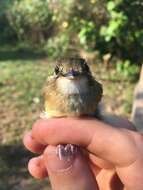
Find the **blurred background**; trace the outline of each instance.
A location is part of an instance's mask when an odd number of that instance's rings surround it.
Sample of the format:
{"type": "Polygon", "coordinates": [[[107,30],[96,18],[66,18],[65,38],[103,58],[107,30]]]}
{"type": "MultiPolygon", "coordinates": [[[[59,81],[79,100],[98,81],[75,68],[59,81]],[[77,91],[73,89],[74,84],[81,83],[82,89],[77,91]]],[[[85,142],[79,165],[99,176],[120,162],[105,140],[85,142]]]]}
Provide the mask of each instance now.
{"type": "Polygon", "coordinates": [[[103,99],[105,110],[112,113],[120,116],[124,116],[130,119],[131,115],[134,89],[139,77],[140,70],[143,58],[143,0],[45,0],[0,0],[0,190],[25,190],[50,189],[48,181],[38,181],[33,179],[27,172],[27,163],[32,154],[25,150],[22,144],[22,137],[25,131],[31,128],[33,122],[38,118],[40,113],[43,109],[41,91],[48,75],[52,73],[52,66],[56,59],[78,52],[82,57],[86,58],[90,65],[95,76],[103,85],[104,91],[104,95],[103,99]]]}

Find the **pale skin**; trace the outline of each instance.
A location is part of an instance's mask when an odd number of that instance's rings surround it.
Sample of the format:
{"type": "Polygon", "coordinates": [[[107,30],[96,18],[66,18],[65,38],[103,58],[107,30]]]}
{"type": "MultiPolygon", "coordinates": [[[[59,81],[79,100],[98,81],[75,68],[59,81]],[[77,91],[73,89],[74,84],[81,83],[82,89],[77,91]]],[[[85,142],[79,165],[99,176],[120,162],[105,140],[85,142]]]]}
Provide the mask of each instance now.
{"type": "Polygon", "coordinates": [[[119,128],[116,128],[108,124],[101,122],[96,119],[86,118],[79,119],[75,118],[57,118],[59,119],[38,120],[33,126],[32,130],[24,136],[24,144],[30,151],[41,154],[39,156],[34,158],[29,161],[28,167],[29,171],[34,177],[42,179],[49,176],[53,190],[124,190],[122,189],[131,190],[143,190],[143,135],[132,130],[133,126],[130,122],[125,119],[116,119],[119,128]],[[67,163],[58,159],[55,153],[55,149],[58,144],[74,144],[82,147],[84,151],[78,151],[72,161],[67,163]]]}

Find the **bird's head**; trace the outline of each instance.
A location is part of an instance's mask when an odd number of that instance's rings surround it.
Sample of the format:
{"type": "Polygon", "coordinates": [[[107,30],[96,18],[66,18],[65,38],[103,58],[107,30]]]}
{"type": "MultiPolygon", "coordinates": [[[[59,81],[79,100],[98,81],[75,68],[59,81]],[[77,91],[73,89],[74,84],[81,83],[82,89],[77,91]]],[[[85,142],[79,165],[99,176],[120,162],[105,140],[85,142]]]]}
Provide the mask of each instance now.
{"type": "Polygon", "coordinates": [[[87,77],[86,76],[91,74],[89,67],[87,64],[85,59],[81,58],[65,58],[67,59],[63,59],[58,62],[55,67],[55,73],[57,76],[58,77],[64,77],[65,79],[72,80],[77,80],[83,77],[87,77]]]}
{"type": "Polygon", "coordinates": [[[89,86],[89,82],[92,77],[90,69],[85,59],[76,57],[72,58],[68,58],[60,60],[56,65],[54,70],[56,78],[57,85],[61,92],[65,94],[75,94],[85,92],[87,91],[89,86]]]}
{"type": "Polygon", "coordinates": [[[54,68],[54,75],[50,76],[47,85],[44,89],[45,97],[45,109],[48,114],[50,113],[53,116],[78,116],[92,113],[96,110],[97,106],[97,105],[101,99],[103,90],[102,91],[102,86],[99,82],[95,80],[91,73],[91,72],[89,67],[84,58],[73,57],[75,58],[69,58],[63,59],[57,62],[55,67],[54,68]]]}

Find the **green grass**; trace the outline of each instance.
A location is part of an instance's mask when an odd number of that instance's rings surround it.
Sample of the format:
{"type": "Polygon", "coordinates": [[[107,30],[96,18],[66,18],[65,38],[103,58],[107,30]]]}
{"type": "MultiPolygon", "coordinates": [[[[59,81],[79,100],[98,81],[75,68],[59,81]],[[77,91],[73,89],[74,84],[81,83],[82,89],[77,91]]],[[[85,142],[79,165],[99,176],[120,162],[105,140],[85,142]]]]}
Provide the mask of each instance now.
{"type": "Polygon", "coordinates": [[[20,44],[11,45],[7,44],[7,45],[5,44],[0,47],[0,59],[1,61],[14,60],[14,61],[17,60],[21,59],[22,60],[35,60],[40,59],[46,57],[46,53],[43,51],[35,48],[35,50],[33,47],[33,49],[29,46],[25,44],[19,43],[20,44]]]}
{"type": "MultiPolygon", "coordinates": [[[[43,106],[42,102],[41,91],[47,77],[51,72],[51,68],[52,64],[48,62],[46,58],[40,58],[36,55],[35,57],[31,57],[24,52],[24,54],[19,54],[15,51],[8,56],[8,52],[7,50],[0,50],[0,120],[0,163],[0,190],[5,190],[9,189],[14,190],[27,190],[46,189],[50,188],[47,181],[39,181],[35,180],[28,174],[27,169],[27,163],[29,158],[33,156],[25,150],[22,144],[22,137],[25,131],[31,128],[33,122],[39,118],[40,111],[42,110],[43,106]],[[7,52],[3,54],[4,51],[7,52]]],[[[96,68],[92,67],[95,72],[96,78],[102,82],[104,90],[104,97],[105,109],[110,112],[114,113],[118,115],[122,115],[130,117],[132,102],[133,91],[135,83],[127,77],[122,77],[122,75],[116,73],[115,69],[106,70],[103,66],[96,66],[96,68]]]]}
{"type": "Polygon", "coordinates": [[[40,97],[42,88],[45,81],[50,71],[50,67],[46,61],[42,63],[42,61],[22,61],[8,61],[0,62],[0,102],[2,122],[1,124],[2,126],[1,128],[5,135],[1,141],[5,143],[9,143],[15,139],[15,141],[19,140],[19,136],[21,136],[21,131],[28,127],[34,119],[38,118],[38,112],[40,112],[40,102],[41,98],[40,97]],[[15,138],[12,136],[16,134],[17,137],[15,138]],[[8,135],[10,131],[10,136],[8,135]],[[19,128],[16,127],[19,126],[19,128]]]}
{"type": "Polygon", "coordinates": [[[139,67],[137,73],[135,71],[134,75],[126,76],[121,73],[118,73],[114,67],[107,70],[103,65],[99,65],[101,66],[93,66],[93,69],[95,74],[95,78],[97,78],[102,83],[103,87],[103,103],[105,111],[106,111],[119,116],[124,116],[130,119],[130,117],[132,109],[133,94],[135,85],[138,79],[137,74],[138,72],[139,74],[139,67]]]}
{"type": "Polygon", "coordinates": [[[51,66],[49,64],[46,60],[41,60],[37,61],[35,60],[31,61],[27,60],[15,60],[11,61],[0,61],[0,124],[0,174],[0,189],[3,190],[11,189],[12,190],[25,190],[44,189],[48,189],[49,185],[47,181],[36,181],[28,174],[27,170],[27,166],[28,160],[32,155],[25,150],[22,144],[22,137],[25,131],[31,128],[32,123],[39,118],[40,110],[42,110],[41,101],[41,92],[44,82],[51,70],[51,66]]]}

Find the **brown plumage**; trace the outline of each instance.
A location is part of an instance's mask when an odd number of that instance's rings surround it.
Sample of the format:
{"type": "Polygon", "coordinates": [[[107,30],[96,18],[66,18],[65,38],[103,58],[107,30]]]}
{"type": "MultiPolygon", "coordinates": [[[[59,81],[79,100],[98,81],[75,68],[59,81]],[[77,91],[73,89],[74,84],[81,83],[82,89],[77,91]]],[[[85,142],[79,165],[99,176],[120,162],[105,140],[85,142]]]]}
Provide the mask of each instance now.
{"type": "MultiPolygon", "coordinates": [[[[102,85],[94,79],[88,66],[85,60],[81,58],[69,58],[59,61],[54,69],[55,73],[52,76],[48,77],[48,81],[44,89],[45,105],[45,113],[41,116],[45,118],[54,117],[61,117],[76,116],[89,115],[94,116],[99,119],[103,121],[116,127],[126,127],[124,126],[120,126],[120,119],[111,116],[106,114],[104,115],[100,109],[98,109],[98,104],[101,100],[103,91],[102,89],[102,85]]],[[[77,146],[70,144],[65,145],[58,145],[56,151],[57,155],[60,160],[70,160],[70,155],[74,156],[76,154],[77,146]]]]}
{"type": "Polygon", "coordinates": [[[63,59],[56,64],[53,75],[49,77],[46,85],[44,89],[45,105],[45,116],[50,117],[55,117],[76,116],[89,115],[94,113],[96,111],[98,103],[99,103],[102,97],[102,85],[94,79],[89,68],[89,67],[84,59],[80,58],[66,58],[68,59],[63,59]]]}

